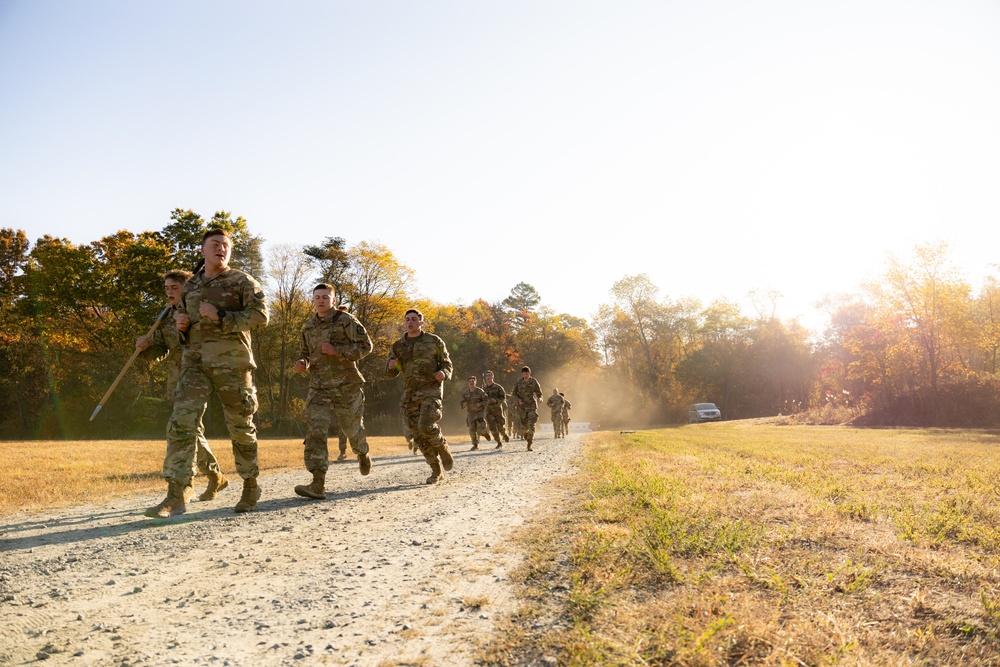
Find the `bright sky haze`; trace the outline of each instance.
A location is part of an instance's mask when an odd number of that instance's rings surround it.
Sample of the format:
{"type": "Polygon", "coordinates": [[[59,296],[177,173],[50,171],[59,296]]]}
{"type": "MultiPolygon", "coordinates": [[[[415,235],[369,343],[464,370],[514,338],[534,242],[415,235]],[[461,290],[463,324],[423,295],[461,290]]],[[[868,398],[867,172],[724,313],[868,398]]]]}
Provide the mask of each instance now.
{"type": "Polygon", "coordinates": [[[617,279],[646,272],[665,298],[730,299],[752,314],[747,295],[752,290],[781,292],[777,314],[814,328],[823,324],[814,304],[828,294],[851,292],[883,270],[887,255],[908,256],[915,244],[944,241],[974,289],[993,266],[1000,196],[1000,3],[983,1],[731,1],[339,2],[0,0],[0,226],[26,230],[32,243],[44,233],[87,244],[120,229],[155,230],[166,226],[173,208],[193,209],[207,219],[218,209],[242,216],[270,244],[313,245],[330,236],[383,243],[417,273],[417,293],[445,304],[503,300],[518,281],[532,284],[551,309],[591,319],[617,279]]]}

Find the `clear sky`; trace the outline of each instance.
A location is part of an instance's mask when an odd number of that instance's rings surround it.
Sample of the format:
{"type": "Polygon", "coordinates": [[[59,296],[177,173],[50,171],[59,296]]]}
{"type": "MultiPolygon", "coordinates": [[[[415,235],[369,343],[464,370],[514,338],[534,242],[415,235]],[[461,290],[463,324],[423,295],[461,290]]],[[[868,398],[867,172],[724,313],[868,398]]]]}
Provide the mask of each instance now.
{"type": "Polygon", "coordinates": [[[0,225],[86,244],[121,229],[161,229],[174,208],[242,215],[269,243],[314,244],[329,236],[386,243],[418,276],[417,292],[440,302],[500,301],[518,281],[531,283],[554,310],[590,318],[621,277],[646,272],[667,298],[730,299],[753,313],[746,296],[753,289],[781,292],[777,315],[815,327],[822,321],[813,305],[828,294],[851,292],[883,270],[888,253],[907,256],[915,244],[944,240],[974,288],[994,266],[1000,201],[1000,2],[897,0],[559,1],[272,1],[0,0],[0,225]]]}

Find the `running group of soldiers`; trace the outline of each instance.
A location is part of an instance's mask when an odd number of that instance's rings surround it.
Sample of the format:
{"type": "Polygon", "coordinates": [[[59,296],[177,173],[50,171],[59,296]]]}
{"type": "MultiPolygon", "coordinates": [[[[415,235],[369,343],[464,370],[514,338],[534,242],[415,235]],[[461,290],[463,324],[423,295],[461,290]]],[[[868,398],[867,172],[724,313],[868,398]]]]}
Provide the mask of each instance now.
{"type": "MultiPolygon", "coordinates": [[[[531,374],[531,368],[525,365],[521,370],[522,376],[515,384],[509,397],[501,385],[495,383],[493,371],[487,370],[484,374],[484,388],[477,387],[477,376],[470,376],[467,381],[469,387],[462,396],[461,406],[467,410],[467,424],[472,444],[471,451],[478,450],[481,437],[487,440],[493,439],[496,443],[495,449],[501,449],[504,442],[510,442],[511,434],[516,438],[524,438],[531,452],[534,435],[534,426],[538,419],[536,398],[540,399],[542,395],[539,383],[531,374]]],[[[568,431],[570,403],[557,388],[546,402],[550,409],[555,438],[565,437],[568,431]]]]}
{"type": "MultiPolygon", "coordinates": [[[[193,492],[192,480],[197,471],[207,476],[208,486],[198,499],[209,501],[230,485],[204,435],[203,417],[211,393],[218,395],[232,443],[236,471],[243,481],[242,495],[233,510],[238,513],[254,510],[260,497],[257,435],[253,417],[259,405],[251,373],[256,366],[251,349],[251,331],[268,324],[269,314],[262,287],[253,277],[229,266],[233,240],[225,229],[215,228],[205,231],[201,248],[203,263],[194,274],[174,269],[163,276],[169,309],[152,335],[137,338],[135,348],[154,361],[171,358],[167,379],[174,390],[163,471],[168,488],[164,501],[144,511],[146,516],[164,518],[184,513],[193,492]]],[[[309,372],[310,382],[303,418],[305,428],[304,463],[313,480],[293,489],[304,498],[323,499],[329,462],[328,434],[333,425],[340,437],[338,460],[345,460],[347,442],[357,457],[361,476],[369,474],[372,464],[364,426],[364,380],[356,364],[373,351],[373,343],[363,324],[342,306],[338,308],[333,287],[323,282],[314,287],[312,297],[313,314],[303,327],[299,352],[292,369],[297,373],[309,372]]],[[[414,451],[421,452],[431,469],[427,484],[437,483],[455,464],[441,427],[444,382],[451,379],[453,367],[443,339],[424,330],[424,315],[412,308],[404,316],[404,335],[392,345],[385,371],[386,380],[402,374],[404,384],[400,407],[403,432],[414,451]]],[[[495,382],[492,370],[484,373],[484,388],[479,388],[473,375],[462,399],[474,451],[481,437],[495,439],[498,450],[513,437],[523,437],[531,452],[542,390],[526,365],[509,395],[495,382]]],[[[566,436],[569,420],[570,402],[556,389],[548,399],[556,438],[566,436]]]]}

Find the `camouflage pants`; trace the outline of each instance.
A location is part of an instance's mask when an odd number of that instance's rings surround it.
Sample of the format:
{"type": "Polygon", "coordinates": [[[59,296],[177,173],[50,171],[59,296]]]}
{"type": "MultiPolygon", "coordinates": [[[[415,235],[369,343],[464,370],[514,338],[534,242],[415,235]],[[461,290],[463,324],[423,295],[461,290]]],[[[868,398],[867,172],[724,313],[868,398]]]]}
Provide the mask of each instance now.
{"type": "Polygon", "coordinates": [[[442,416],[442,399],[435,397],[426,397],[408,400],[403,403],[404,418],[406,425],[413,437],[414,442],[424,455],[437,453],[437,447],[447,443],[438,424],[442,416]]]}
{"type": "Polygon", "coordinates": [[[202,420],[203,416],[198,418],[196,441],[196,455],[197,471],[206,476],[209,472],[218,474],[222,472],[217,459],[210,447],[204,434],[204,428],[202,420]]]}
{"type": "Polygon", "coordinates": [[[250,370],[234,370],[221,368],[192,367],[183,369],[175,391],[173,411],[167,429],[167,451],[163,466],[163,476],[169,480],[185,484],[194,476],[198,443],[199,426],[209,398],[213,391],[218,395],[232,443],[236,471],[244,479],[257,477],[258,471],[256,428],[252,420],[258,404],[250,370]]]}
{"type": "Polygon", "coordinates": [[[350,384],[337,387],[309,389],[306,406],[303,412],[306,434],[304,442],[304,461],[306,469],[310,471],[326,471],[329,465],[328,444],[328,435],[332,421],[335,417],[341,432],[345,434],[350,442],[352,451],[357,455],[366,454],[369,450],[363,422],[365,398],[361,384],[350,384]]]}
{"type": "Polygon", "coordinates": [[[523,429],[523,421],[524,413],[523,409],[515,405],[510,411],[511,437],[522,437],[524,432],[523,429]]]}
{"type": "Polygon", "coordinates": [[[492,433],[494,438],[498,444],[501,442],[501,436],[506,434],[506,426],[503,412],[501,410],[491,411],[489,408],[486,412],[486,419],[487,427],[492,433]]]}
{"type": "Polygon", "coordinates": [[[555,437],[561,437],[563,434],[563,428],[562,415],[561,411],[553,411],[551,414],[551,418],[555,437]]]}
{"type": "Polygon", "coordinates": [[[535,425],[538,419],[537,408],[524,406],[519,409],[521,419],[520,423],[521,427],[521,432],[526,440],[532,439],[535,431],[535,425]]]}
{"type": "Polygon", "coordinates": [[[469,412],[467,415],[467,425],[470,434],[471,440],[474,445],[478,445],[480,436],[487,437],[489,433],[483,410],[477,412],[469,412]]]}

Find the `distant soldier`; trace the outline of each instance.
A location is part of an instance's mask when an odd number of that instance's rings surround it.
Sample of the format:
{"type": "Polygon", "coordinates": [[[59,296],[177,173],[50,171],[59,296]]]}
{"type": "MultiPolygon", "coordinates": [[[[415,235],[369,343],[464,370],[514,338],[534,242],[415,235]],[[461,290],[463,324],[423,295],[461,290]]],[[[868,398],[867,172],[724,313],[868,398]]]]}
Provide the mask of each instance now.
{"type": "Polygon", "coordinates": [[[527,450],[531,452],[535,427],[538,418],[537,411],[537,399],[541,399],[543,395],[541,388],[537,380],[531,376],[531,369],[525,365],[522,369],[522,377],[516,381],[511,393],[515,398],[521,414],[521,426],[527,445],[527,450]]]}
{"type": "Polygon", "coordinates": [[[423,331],[424,321],[422,313],[414,308],[405,312],[404,320],[405,334],[392,345],[386,368],[386,379],[391,379],[402,373],[404,384],[402,399],[403,412],[415,445],[419,448],[433,473],[425,482],[432,485],[442,479],[442,470],[451,471],[454,461],[438,423],[442,416],[443,392],[443,382],[451,378],[453,366],[444,341],[436,335],[423,331]]]}
{"type": "Polygon", "coordinates": [[[551,417],[553,427],[554,437],[559,438],[563,437],[563,416],[564,400],[557,388],[554,388],[552,393],[545,402],[550,409],[551,417]]]}
{"type": "MultiPolygon", "coordinates": [[[[167,373],[167,383],[170,400],[174,400],[178,381],[180,376],[183,352],[181,337],[173,317],[179,306],[184,285],[192,274],[187,271],[176,269],[167,272],[164,276],[164,285],[170,311],[162,320],[152,337],[143,336],[137,337],[135,348],[144,352],[140,355],[158,362],[168,358],[167,373]]],[[[214,500],[218,493],[228,487],[229,482],[222,472],[217,459],[209,446],[204,434],[203,415],[199,415],[196,425],[196,461],[198,471],[208,477],[208,487],[199,497],[200,501],[214,500]]]]}
{"type": "Polygon", "coordinates": [[[158,505],[145,511],[146,516],[165,517],[183,513],[191,493],[191,480],[194,474],[198,425],[212,391],[218,395],[232,442],[236,471],[243,479],[243,492],[233,511],[240,513],[254,509],[261,494],[257,479],[259,473],[257,436],[253,418],[259,404],[251,372],[256,366],[252,355],[250,331],[268,324],[268,311],[264,293],[259,283],[247,273],[228,267],[233,241],[225,229],[211,228],[204,233],[201,251],[205,264],[185,284],[175,322],[185,341],[181,372],[167,435],[167,450],[162,473],[168,481],[168,496],[158,505]]]}
{"type": "Polygon", "coordinates": [[[331,285],[322,282],[313,288],[313,306],[315,313],[304,325],[299,353],[293,368],[296,373],[310,372],[310,385],[304,415],[306,422],[306,436],[304,442],[304,464],[313,477],[311,484],[294,486],[295,493],[304,498],[325,499],[325,477],[329,466],[328,435],[333,414],[358,458],[360,473],[367,476],[372,464],[364,427],[364,378],[357,367],[357,362],[371,353],[374,345],[364,326],[345,309],[334,309],[335,294],[331,285]]]}
{"type": "Polygon", "coordinates": [[[523,439],[522,409],[516,397],[512,394],[508,394],[508,407],[507,411],[511,436],[516,439],[523,439]]]}
{"type": "Polygon", "coordinates": [[[568,436],[570,419],[570,410],[572,406],[569,400],[565,398],[565,394],[561,391],[559,396],[562,396],[564,400],[562,416],[563,424],[563,434],[568,436]]]}
{"type": "Polygon", "coordinates": [[[467,424],[473,446],[470,451],[478,450],[480,435],[489,441],[490,437],[486,421],[486,408],[489,399],[485,391],[477,386],[477,380],[476,376],[469,376],[468,381],[468,388],[463,394],[460,405],[467,410],[467,424]]]}
{"type": "Polygon", "coordinates": [[[494,374],[491,370],[487,370],[484,375],[484,391],[488,398],[486,410],[486,418],[487,426],[496,441],[496,449],[502,448],[501,436],[504,442],[509,442],[505,414],[506,400],[507,396],[503,387],[494,381],[494,374]]]}

